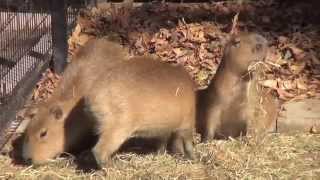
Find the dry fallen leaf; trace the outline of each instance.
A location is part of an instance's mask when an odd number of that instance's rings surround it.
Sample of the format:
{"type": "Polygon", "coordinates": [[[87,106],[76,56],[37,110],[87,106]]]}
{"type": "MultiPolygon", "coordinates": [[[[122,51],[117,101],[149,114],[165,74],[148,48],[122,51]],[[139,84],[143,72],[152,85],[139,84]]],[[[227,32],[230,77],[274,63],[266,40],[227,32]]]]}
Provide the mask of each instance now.
{"type": "Polygon", "coordinates": [[[299,60],[298,61],[303,59],[304,57],[305,59],[306,54],[307,53],[303,50],[295,46],[291,46],[290,48],[292,52],[295,59],[295,60],[299,60]]]}
{"type": "Polygon", "coordinates": [[[297,88],[303,90],[307,90],[308,88],[305,80],[301,78],[297,78],[299,79],[296,79],[297,88]]]}
{"type": "Polygon", "coordinates": [[[184,52],[180,49],[182,48],[174,48],[173,51],[175,54],[177,59],[178,58],[186,54],[186,52],[184,52]]]}
{"type": "Polygon", "coordinates": [[[187,39],[188,39],[192,42],[203,43],[201,42],[206,42],[206,38],[204,37],[204,33],[203,26],[201,26],[197,24],[193,25],[187,26],[188,30],[189,30],[187,34],[187,39]]]}
{"type": "Polygon", "coordinates": [[[299,61],[301,62],[297,62],[295,63],[290,65],[289,67],[290,71],[294,74],[299,74],[303,71],[306,66],[306,63],[303,61],[299,61]]]}
{"type": "Polygon", "coordinates": [[[289,80],[282,80],[284,81],[280,81],[279,84],[279,88],[283,89],[284,90],[292,90],[296,88],[297,86],[295,81],[289,80]]]}
{"type": "Polygon", "coordinates": [[[276,89],[280,99],[285,100],[289,100],[293,98],[294,96],[295,98],[295,95],[288,92],[282,89],[278,88],[276,89]]]}

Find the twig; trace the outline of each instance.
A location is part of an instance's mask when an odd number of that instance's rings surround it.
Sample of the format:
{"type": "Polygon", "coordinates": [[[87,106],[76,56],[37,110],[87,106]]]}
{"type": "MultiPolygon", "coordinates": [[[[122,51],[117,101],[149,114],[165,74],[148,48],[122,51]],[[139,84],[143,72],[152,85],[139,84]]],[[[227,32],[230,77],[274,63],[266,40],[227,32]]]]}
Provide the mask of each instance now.
{"type": "Polygon", "coordinates": [[[238,21],[238,17],[240,12],[238,12],[234,17],[232,23],[232,28],[230,32],[230,34],[235,34],[237,31],[236,27],[237,28],[238,21]]]}

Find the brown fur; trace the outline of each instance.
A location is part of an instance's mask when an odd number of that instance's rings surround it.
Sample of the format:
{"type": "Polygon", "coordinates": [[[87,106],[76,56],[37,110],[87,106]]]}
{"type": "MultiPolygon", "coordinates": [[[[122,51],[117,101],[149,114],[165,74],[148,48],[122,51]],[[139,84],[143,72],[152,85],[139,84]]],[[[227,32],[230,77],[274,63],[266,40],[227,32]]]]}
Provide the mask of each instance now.
{"type": "Polygon", "coordinates": [[[47,158],[55,156],[58,152],[69,151],[78,144],[84,144],[80,142],[81,134],[87,134],[90,128],[93,128],[94,123],[89,121],[85,121],[85,114],[80,110],[83,106],[83,100],[80,99],[87,93],[94,82],[102,75],[107,73],[112,68],[122,63],[126,58],[126,54],[123,48],[119,45],[106,39],[102,38],[98,39],[90,40],[85,46],[80,49],[73,59],[73,62],[69,64],[64,72],[58,88],[54,92],[52,96],[48,101],[35,105],[28,110],[26,114],[31,120],[26,129],[26,136],[23,147],[23,155],[25,159],[31,158],[35,162],[40,162],[47,158]],[[50,130],[53,132],[48,134],[45,140],[40,139],[40,134],[50,130]],[[55,118],[55,114],[59,115],[59,110],[62,110],[62,117],[55,118]],[[70,129],[72,126],[72,133],[65,134],[64,130],[70,129]]]}
{"type": "Polygon", "coordinates": [[[211,83],[207,89],[199,92],[198,97],[198,113],[197,117],[198,127],[204,141],[213,139],[214,137],[221,138],[225,138],[229,136],[236,137],[247,133],[249,123],[252,121],[256,121],[256,127],[261,126],[268,128],[275,120],[271,114],[275,107],[273,98],[269,95],[265,96],[262,106],[266,106],[267,115],[261,116],[263,110],[260,108],[260,100],[261,94],[265,93],[265,90],[260,90],[256,89],[257,85],[254,74],[248,72],[249,66],[258,61],[262,61],[265,59],[267,51],[267,40],[260,35],[244,33],[233,37],[231,39],[225,48],[223,58],[211,83]]]}
{"type": "Polygon", "coordinates": [[[24,159],[31,159],[34,164],[40,164],[46,162],[62,152],[68,151],[81,143],[88,130],[94,128],[100,137],[93,151],[98,162],[103,163],[115,152],[122,143],[131,136],[154,137],[162,137],[164,145],[169,137],[173,137],[173,146],[176,150],[192,157],[192,130],[194,126],[195,112],[195,102],[194,85],[188,74],[181,68],[172,66],[146,56],[133,58],[126,62],[125,53],[118,45],[105,41],[98,40],[86,46],[79,53],[76,60],[68,66],[62,78],[62,82],[50,100],[36,107],[37,113],[31,113],[33,117],[26,130],[26,136],[23,149],[24,159]],[[86,114],[80,111],[84,106],[86,114]]]}
{"type": "Polygon", "coordinates": [[[124,66],[113,69],[112,74],[108,79],[96,82],[89,95],[85,99],[89,111],[99,123],[98,130],[101,136],[97,144],[92,150],[98,162],[103,163],[116,151],[125,140],[132,136],[147,137],[164,137],[164,142],[166,145],[166,139],[172,134],[174,141],[174,146],[178,152],[185,153],[187,156],[192,157],[192,131],[195,124],[195,96],[193,83],[189,76],[182,68],[176,67],[154,60],[149,57],[135,57],[124,66]]]}

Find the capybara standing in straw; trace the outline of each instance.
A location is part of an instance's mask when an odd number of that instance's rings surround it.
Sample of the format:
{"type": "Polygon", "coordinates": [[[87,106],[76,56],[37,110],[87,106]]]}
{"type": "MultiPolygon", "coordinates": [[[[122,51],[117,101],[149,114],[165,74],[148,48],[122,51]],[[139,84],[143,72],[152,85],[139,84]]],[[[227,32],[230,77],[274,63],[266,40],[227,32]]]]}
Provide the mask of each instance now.
{"type": "Polygon", "coordinates": [[[211,140],[214,138],[221,138],[236,137],[247,133],[249,123],[254,122],[254,128],[267,129],[276,121],[276,104],[271,94],[260,88],[259,90],[255,75],[255,72],[250,73],[250,68],[254,63],[263,62],[266,57],[268,48],[266,39],[260,35],[253,33],[242,33],[239,35],[233,35],[225,47],[223,57],[215,75],[207,89],[200,91],[198,95],[197,116],[197,127],[202,136],[203,141],[211,140]]]}

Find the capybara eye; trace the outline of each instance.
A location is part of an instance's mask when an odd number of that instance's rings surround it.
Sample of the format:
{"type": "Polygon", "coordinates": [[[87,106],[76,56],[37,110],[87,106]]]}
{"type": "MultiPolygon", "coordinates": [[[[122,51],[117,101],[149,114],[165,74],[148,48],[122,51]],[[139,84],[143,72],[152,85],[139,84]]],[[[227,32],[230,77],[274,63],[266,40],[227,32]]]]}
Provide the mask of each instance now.
{"type": "Polygon", "coordinates": [[[29,116],[31,120],[34,119],[35,115],[36,114],[30,114],[29,116]]]}
{"type": "Polygon", "coordinates": [[[235,38],[233,41],[233,46],[239,48],[240,46],[240,38],[235,38]]]}
{"type": "Polygon", "coordinates": [[[40,132],[40,138],[44,138],[47,134],[47,130],[44,130],[40,132]]]}

